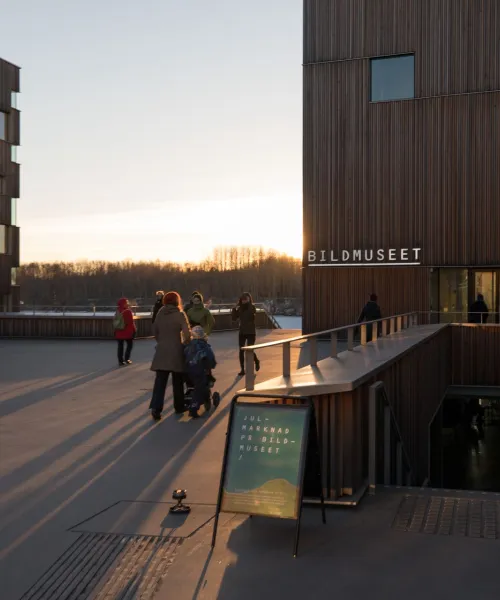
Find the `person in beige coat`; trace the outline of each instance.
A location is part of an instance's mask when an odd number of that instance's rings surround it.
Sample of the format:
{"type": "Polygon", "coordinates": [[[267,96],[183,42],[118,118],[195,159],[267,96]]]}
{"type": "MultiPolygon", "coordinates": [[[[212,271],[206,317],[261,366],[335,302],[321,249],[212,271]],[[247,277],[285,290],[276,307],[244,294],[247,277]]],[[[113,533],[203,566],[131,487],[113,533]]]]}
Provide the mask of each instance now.
{"type": "Polygon", "coordinates": [[[157,314],[153,327],[153,331],[157,344],[151,368],[156,374],[152,398],[150,405],[151,413],[154,420],[159,420],[164,407],[165,393],[170,373],[172,378],[174,401],[174,408],[177,415],[186,411],[184,399],[184,345],[190,341],[191,335],[187,318],[181,307],[180,295],[175,292],[169,292],[163,296],[163,306],[157,314]]]}

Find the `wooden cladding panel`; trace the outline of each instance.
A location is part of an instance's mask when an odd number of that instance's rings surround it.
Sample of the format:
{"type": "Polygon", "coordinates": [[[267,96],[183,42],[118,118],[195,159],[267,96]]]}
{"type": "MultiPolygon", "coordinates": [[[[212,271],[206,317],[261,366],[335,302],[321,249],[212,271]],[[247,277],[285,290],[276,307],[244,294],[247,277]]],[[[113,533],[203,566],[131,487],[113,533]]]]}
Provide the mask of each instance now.
{"type": "Polygon", "coordinates": [[[472,265],[500,265],[500,243],[498,235],[500,219],[500,92],[385,103],[369,103],[369,61],[354,61],[324,65],[304,72],[304,251],[311,250],[376,249],[420,247],[422,264],[437,266],[472,265]]]}
{"type": "Polygon", "coordinates": [[[16,109],[11,108],[8,114],[7,121],[7,132],[8,136],[7,140],[10,144],[15,145],[20,145],[20,111],[16,109]]]}
{"type": "Polygon", "coordinates": [[[11,161],[11,148],[9,143],[3,140],[0,140],[0,177],[5,177],[9,172],[9,165],[11,161]]]}
{"type": "Polygon", "coordinates": [[[9,227],[9,228],[9,234],[11,237],[10,243],[11,247],[11,267],[20,267],[20,228],[13,226],[9,227]]]}
{"type": "Polygon", "coordinates": [[[406,53],[416,53],[416,92],[418,96],[429,96],[500,89],[500,3],[496,0],[305,0],[304,43],[304,63],[345,60],[406,53]]]}
{"type": "Polygon", "coordinates": [[[0,59],[0,111],[9,112],[11,108],[11,91],[20,92],[19,81],[20,68],[4,60],[0,59]]]}
{"type": "Polygon", "coordinates": [[[0,224],[6,225],[10,225],[11,221],[11,216],[12,205],[11,198],[7,196],[0,196],[0,224]]]}
{"type": "Polygon", "coordinates": [[[393,408],[405,446],[417,475],[418,482],[420,485],[428,474],[429,425],[445,394],[446,389],[452,380],[452,341],[451,328],[448,327],[404,356],[376,378],[384,382],[389,400],[393,408]]]}
{"type": "Polygon", "coordinates": [[[308,333],[324,330],[356,322],[371,293],[377,293],[383,317],[414,311],[425,312],[429,311],[430,285],[430,276],[428,268],[408,267],[393,268],[377,267],[368,268],[328,267],[323,268],[307,267],[303,269],[304,297],[303,332],[308,333]]]}
{"type": "Polygon", "coordinates": [[[451,326],[452,334],[453,380],[453,385],[500,386],[500,325],[465,326],[451,326]]]}
{"type": "Polygon", "coordinates": [[[0,254],[0,296],[6,295],[10,293],[11,277],[11,256],[4,254],[0,254]]]}
{"type": "MultiPolygon", "coordinates": [[[[114,335],[112,324],[112,317],[93,317],[87,314],[82,316],[46,315],[42,316],[34,315],[10,316],[0,314],[0,337],[29,338],[91,338],[112,339],[114,335]]],[[[11,256],[0,256],[0,294],[8,294],[10,290],[10,278],[11,256]]],[[[152,337],[152,325],[150,316],[137,316],[135,320],[138,338],[152,337]]],[[[215,315],[215,331],[237,329],[237,325],[232,320],[230,314],[215,315]]],[[[256,327],[269,329],[273,327],[266,313],[260,311],[256,316],[256,327]]]]}

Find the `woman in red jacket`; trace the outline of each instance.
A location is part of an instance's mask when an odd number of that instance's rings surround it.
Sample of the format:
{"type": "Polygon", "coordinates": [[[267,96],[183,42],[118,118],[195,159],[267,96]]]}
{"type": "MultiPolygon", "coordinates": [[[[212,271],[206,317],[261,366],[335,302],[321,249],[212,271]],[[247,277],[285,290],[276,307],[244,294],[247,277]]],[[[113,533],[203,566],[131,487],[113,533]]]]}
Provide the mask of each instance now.
{"type": "Polygon", "coordinates": [[[133,313],[130,309],[128,299],[122,298],[118,301],[117,310],[114,320],[115,334],[115,338],[118,342],[118,362],[120,366],[122,366],[133,363],[130,359],[133,345],[133,341],[136,333],[136,327],[134,323],[133,313]],[[124,354],[124,342],[126,342],[125,356],[124,354]]]}

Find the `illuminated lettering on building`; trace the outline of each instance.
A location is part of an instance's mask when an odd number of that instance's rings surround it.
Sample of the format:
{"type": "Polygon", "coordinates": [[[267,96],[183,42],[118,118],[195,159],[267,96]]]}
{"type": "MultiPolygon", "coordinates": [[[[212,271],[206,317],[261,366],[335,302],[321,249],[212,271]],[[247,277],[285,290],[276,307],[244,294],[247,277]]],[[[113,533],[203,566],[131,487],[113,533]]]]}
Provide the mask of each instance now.
{"type": "Polygon", "coordinates": [[[312,267],[333,266],[421,266],[421,248],[392,248],[390,249],[363,249],[343,250],[339,252],[332,250],[311,250],[307,252],[307,264],[312,267]]]}

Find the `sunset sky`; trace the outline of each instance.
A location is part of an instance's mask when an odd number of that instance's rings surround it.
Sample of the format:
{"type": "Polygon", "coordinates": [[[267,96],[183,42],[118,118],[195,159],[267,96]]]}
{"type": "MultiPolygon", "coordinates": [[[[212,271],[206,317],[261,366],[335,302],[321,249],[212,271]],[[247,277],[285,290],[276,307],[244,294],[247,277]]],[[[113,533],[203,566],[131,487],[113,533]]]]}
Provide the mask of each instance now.
{"type": "Polygon", "coordinates": [[[301,256],[302,0],[254,0],[250,2],[194,0],[74,0],[17,0],[2,7],[1,57],[21,66],[22,146],[18,153],[21,166],[21,198],[18,205],[23,260],[123,259],[200,260],[220,245],[260,245],[301,256]]]}

